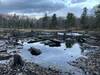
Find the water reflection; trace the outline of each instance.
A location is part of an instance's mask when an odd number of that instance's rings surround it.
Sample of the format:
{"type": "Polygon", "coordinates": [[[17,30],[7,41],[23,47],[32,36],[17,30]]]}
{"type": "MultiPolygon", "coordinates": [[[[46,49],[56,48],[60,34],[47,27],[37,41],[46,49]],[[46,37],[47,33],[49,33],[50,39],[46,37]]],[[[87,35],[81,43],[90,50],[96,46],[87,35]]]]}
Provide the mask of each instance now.
{"type": "MultiPolygon", "coordinates": [[[[21,49],[20,55],[25,59],[30,62],[33,62],[38,64],[44,67],[55,66],[56,66],[57,69],[60,69],[65,72],[65,71],[69,71],[72,70],[76,72],[76,68],[75,68],[69,64],[67,64],[71,62],[69,61],[73,61],[78,58],[83,56],[84,50],[85,49],[80,48],[83,46],[82,42],[78,42],[75,38],[66,38],[66,41],[62,42],[57,42],[49,40],[46,40],[32,43],[28,43],[27,41],[23,43],[23,49],[21,49]],[[36,56],[31,54],[28,49],[30,48],[31,47],[38,49],[42,52],[40,55],[36,56]]],[[[81,74],[77,74],[75,75],[79,75],[81,74]]]]}
{"type": "Polygon", "coordinates": [[[72,48],[73,44],[74,46],[75,40],[68,38],[66,41],[65,46],[66,44],[66,48],[72,48]]]}

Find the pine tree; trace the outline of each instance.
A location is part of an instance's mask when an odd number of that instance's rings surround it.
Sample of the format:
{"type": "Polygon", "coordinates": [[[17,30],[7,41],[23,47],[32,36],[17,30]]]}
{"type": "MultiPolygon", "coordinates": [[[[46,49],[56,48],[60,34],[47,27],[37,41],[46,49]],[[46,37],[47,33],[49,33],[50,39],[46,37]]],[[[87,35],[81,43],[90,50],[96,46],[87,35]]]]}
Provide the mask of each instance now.
{"type": "Polygon", "coordinates": [[[42,26],[45,28],[48,28],[48,19],[47,12],[43,18],[42,22],[42,26]]]}
{"type": "Polygon", "coordinates": [[[100,27],[100,3],[96,8],[95,12],[96,20],[96,24],[95,22],[96,27],[100,27]]]}
{"type": "Polygon", "coordinates": [[[83,10],[83,12],[81,16],[80,22],[82,26],[82,28],[85,28],[86,30],[87,26],[87,17],[88,19],[87,14],[87,10],[86,6],[83,10]]]}
{"type": "Polygon", "coordinates": [[[75,26],[75,17],[73,13],[68,13],[66,21],[66,25],[68,26],[65,27],[71,27],[75,26]]]}
{"type": "Polygon", "coordinates": [[[50,28],[53,29],[57,27],[57,19],[56,14],[53,14],[51,22],[51,24],[50,28]]]}

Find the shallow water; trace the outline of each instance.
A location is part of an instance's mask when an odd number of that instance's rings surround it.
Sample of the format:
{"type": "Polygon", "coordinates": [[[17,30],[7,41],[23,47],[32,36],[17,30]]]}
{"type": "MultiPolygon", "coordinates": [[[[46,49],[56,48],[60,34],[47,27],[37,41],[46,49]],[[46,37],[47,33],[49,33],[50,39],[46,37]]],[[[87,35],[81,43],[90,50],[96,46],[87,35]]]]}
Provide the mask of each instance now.
{"type": "Polygon", "coordinates": [[[25,42],[23,47],[24,48],[19,51],[21,51],[20,54],[26,61],[33,62],[38,64],[44,67],[49,67],[59,69],[65,72],[67,71],[67,72],[71,71],[77,73],[74,75],[81,75],[82,73],[83,72],[79,69],[68,64],[69,63],[72,61],[74,61],[76,58],[84,56],[83,55],[83,54],[79,44],[77,43],[75,43],[71,46],[73,47],[67,48],[66,47],[65,43],[61,43],[61,46],[57,47],[50,47],[47,45],[41,44],[40,42],[34,43],[29,44],[25,42]],[[34,47],[41,50],[42,52],[43,53],[37,56],[32,55],[28,50],[30,47],[34,47]]]}

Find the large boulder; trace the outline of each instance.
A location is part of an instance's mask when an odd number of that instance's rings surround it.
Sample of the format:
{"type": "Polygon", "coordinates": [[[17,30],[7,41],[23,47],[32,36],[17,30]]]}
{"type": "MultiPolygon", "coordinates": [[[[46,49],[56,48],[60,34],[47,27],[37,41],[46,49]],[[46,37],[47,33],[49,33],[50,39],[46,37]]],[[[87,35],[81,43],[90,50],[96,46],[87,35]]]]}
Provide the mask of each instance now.
{"type": "Polygon", "coordinates": [[[23,61],[20,55],[16,54],[13,56],[13,66],[19,66],[17,65],[23,66],[23,61]]]}
{"type": "Polygon", "coordinates": [[[32,55],[36,55],[36,56],[41,54],[41,53],[40,49],[37,49],[32,47],[28,49],[30,50],[28,51],[30,51],[32,55]]]}

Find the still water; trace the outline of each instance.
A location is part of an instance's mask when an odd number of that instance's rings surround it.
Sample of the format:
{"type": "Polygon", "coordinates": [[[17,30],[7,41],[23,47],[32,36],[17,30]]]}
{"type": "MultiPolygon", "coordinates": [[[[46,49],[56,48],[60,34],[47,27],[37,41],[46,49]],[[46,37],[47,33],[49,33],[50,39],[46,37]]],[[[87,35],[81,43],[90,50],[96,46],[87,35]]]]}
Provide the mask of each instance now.
{"type": "Polygon", "coordinates": [[[76,42],[77,43],[70,44],[68,48],[68,45],[64,43],[61,43],[61,46],[57,47],[51,47],[47,45],[45,45],[40,42],[33,43],[29,44],[26,42],[24,42],[24,44],[23,49],[19,50],[21,51],[20,54],[25,60],[29,62],[33,62],[38,64],[44,67],[48,67],[55,68],[59,70],[61,70],[65,72],[67,71],[67,72],[71,71],[69,72],[75,72],[75,75],[83,75],[81,70],[77,68],[70,65],[69,64],[70,62],[75,60],[75,59],[79,57],[83,57],[83,52],[80,47],[80,44],[76,42]],[[42,52],[43,53],[37,56],[32,55],[28,50],[30,47],[33,47],[41,50],[42,52]]]}

